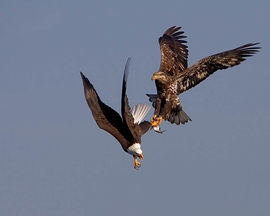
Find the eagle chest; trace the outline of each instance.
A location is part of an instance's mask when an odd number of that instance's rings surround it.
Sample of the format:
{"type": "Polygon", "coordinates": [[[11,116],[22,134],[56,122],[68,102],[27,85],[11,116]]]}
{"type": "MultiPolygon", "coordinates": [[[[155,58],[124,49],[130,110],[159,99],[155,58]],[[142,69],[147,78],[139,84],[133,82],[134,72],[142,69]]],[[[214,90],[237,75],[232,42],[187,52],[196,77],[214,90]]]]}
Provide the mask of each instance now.
{"type": "Polygon", "coordinates": [[[177,88],[177,83],[175,82],[173,83],[172,83],[168,85],[167,90],[165,94],[166,101],[167,100],[169,101],[173,99],[171,98],[176,95],[177,95],[177,90],[176,92],[177,88]]]}

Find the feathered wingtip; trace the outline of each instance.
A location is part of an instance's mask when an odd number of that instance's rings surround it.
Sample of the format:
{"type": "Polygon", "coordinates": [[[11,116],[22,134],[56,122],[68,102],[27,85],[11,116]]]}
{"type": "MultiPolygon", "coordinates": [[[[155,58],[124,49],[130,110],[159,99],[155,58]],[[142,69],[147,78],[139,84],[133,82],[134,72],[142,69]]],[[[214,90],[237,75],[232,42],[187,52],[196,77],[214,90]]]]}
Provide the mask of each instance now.
{"type": "Polygon", "coordinates": [[[124,82],[127,82],[127,80],[129,72],[129,67],[131,59],[131,57],[128,57],[128,58],[125,65],[124,73],[124,77],[123,78],[124,82]]]}
{"type": "Polygon", "coordinates": [[[248,57],[252,56],[256,53],[260,51],[259,50],[262,48],[260,46],[256,46],[260,44],[261,43],[256,42],[258,43],[249,43],[239,47],[234,50],[236,50],[240,52],[241,57],[248,57]]]}
{"type": "Polygon", "coordinates": [[[149,106],[145,104],[140,103],[136,105],[131,109],[131,113],[134,119],[134,123],[136,123],[140,124],[141,122],[147,114],[149,112],[150,108],[149,106]]]}
{"type": "MultiPolygon", "coordinates": [[[[187,41],[186,40],[182,40],[188,37],[184,35],[184,31],[178,31],[183,27],[179,27],[173,26],[171,27],[164,32],[162,37],[159,38],[159,43],[162,43],[163,38],[172,37],[176,40],[174,41],[181,44],[181,46],[182,46],[186,48],[186,49],[189,47],[186,45],[187,41]]],[[[187,50],[185,51],[188,52],[187,50]]]]}
{"type": "Polygon", "coordinates": [[[85,78],[85,76],[81,71],[80,73],[83,83],[83,85],[85,90],[93,88],[93,86],[90,82],[86,76],[85,78]]]}

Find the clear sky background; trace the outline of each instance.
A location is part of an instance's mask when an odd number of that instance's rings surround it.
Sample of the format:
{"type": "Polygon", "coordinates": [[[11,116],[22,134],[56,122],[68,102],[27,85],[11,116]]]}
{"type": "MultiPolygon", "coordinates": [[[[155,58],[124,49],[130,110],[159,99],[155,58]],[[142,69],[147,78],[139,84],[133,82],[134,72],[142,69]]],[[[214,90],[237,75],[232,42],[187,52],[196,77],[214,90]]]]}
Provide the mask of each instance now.
{"type": "MultiPolygon", "coordinates": [[[[0,216],[57,216],[104,215],[133,216],[137,215],[232,216],[270,216],[270,101],[269,97],[270,87],[269,54],[270,50],[269,1],[237,1],[233,0],[221,1],[208,0],[202,1],[125,1],[121,0],[107,1],[92,0],[62,1],[20,1],[0,0],[0,7],[0,140],[0,216]],[[120,144],[110,135],[98,128],[84,99],[83,88],[79,72],[83,71],[93,84],[104,102],[119,112],[122,76],[127,57],[132,57],[128,87],[129,100],[131,105],[141,102],[149,104],[145,93],[155,93],[155,86],[151,79],[152,74],[159,69],[160,57],[158,38],[171,25],[182,26],[188,41],[190,65],[204,57],[251,42],[261,42],[262,51],[235,68],[217,72],[202,83],[181,96],[183,108],[193,121],[183,126],[178,126],[163,122],[162,129],[168,130],[162,136],[151,131],[143,137],[143,150],[145,158],[139,171],[133,170],[133,159],[121,149],[120,144]]],[[[153,108],[146,118],[153,116],[153,108]]]]}

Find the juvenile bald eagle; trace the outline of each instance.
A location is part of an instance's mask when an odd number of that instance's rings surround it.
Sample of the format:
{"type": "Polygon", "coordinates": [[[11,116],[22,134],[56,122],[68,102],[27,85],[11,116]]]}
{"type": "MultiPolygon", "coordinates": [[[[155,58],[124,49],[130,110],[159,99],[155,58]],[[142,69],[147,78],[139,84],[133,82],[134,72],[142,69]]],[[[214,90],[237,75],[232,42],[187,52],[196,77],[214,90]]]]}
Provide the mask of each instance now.
{"type": "Polygon", "coordinates": [[[259,51],[260,47],[255,46],[259,43],[250,43],[228,51],[223,52],[204,58],[192,66],[187,68],[188,52],[188,47],[185,45],[186,41],[182,39],[187,37],[183,35],[184,31],[178,31],[182,28],[173,26],[168,29],[164,32],[163,36],[159,38],[159,41],[161,53],[161,61],[159,71],[153,74],[152,78],[155,82],[157,90],[157,94],[147,94],[155,109],[154,116],[151,121],[154,128],[160,124],[161,124],[162,118],[178,125],[191,121],[190,117],[183,111],[178,95],[187,90],[195,86],[212,74],[216,71],[224,69],[238,65],[248,57],[259,51]]]}
{"type": "Polygon", "coordinates": [[[144,104],[139,103],[130,109],[126,92],[126,85],[128,74],[128,66],[130,61],[130,57],[126,62],[125,69],[123,79],[122,87],[121,110],[122,117],[114,110],[102,102],[93,86],[87,78],[86,78],[81,71],[81,77],[83,82],[84,90],[85,97],[89,107],[96,122],[99,127],[109,133],[117,139],[121,145],[124,151],[130,153],[134,158],[134,168],[137,169],[140,167],[140,163],[137,159],[143,160],[143,156],[141,148],[141,136],[145,134],[149,129],[151,127],[151,123],[147,121],[142,121],[150,109],[150,107],[144,104]]]}

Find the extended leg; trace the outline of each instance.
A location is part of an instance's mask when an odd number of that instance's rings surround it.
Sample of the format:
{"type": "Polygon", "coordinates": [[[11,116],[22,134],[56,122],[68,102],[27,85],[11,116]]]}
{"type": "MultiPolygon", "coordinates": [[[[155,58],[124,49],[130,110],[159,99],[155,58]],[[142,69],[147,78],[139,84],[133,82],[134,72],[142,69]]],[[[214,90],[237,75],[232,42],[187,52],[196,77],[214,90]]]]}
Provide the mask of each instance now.
{"type": "Polygon", "coordinates": [[[134,158],[134,167],[137,171],[138,170],[140,166],[141,166],[139,161],[137,160],[137,156],[133,156],[134,158]]]}
{"type": "Polygon", "coordinates": [[[159,118],[157,115],[153,115],[155,116],[151,118],[151,121],[152,127],[156,127],[160,125],[162,122],[162,117],[160,116],[159,118]]]}
{"type": "Polygon", "coordinates": [[[160,110],[161,106],[161,99],[159,98],[157,98],[156,103],[154,115],[151,119],[151,123],[153,128],[154,128],[160,125],[162,121],[162,117],[161,116],[159,117],[160,110]]]}

